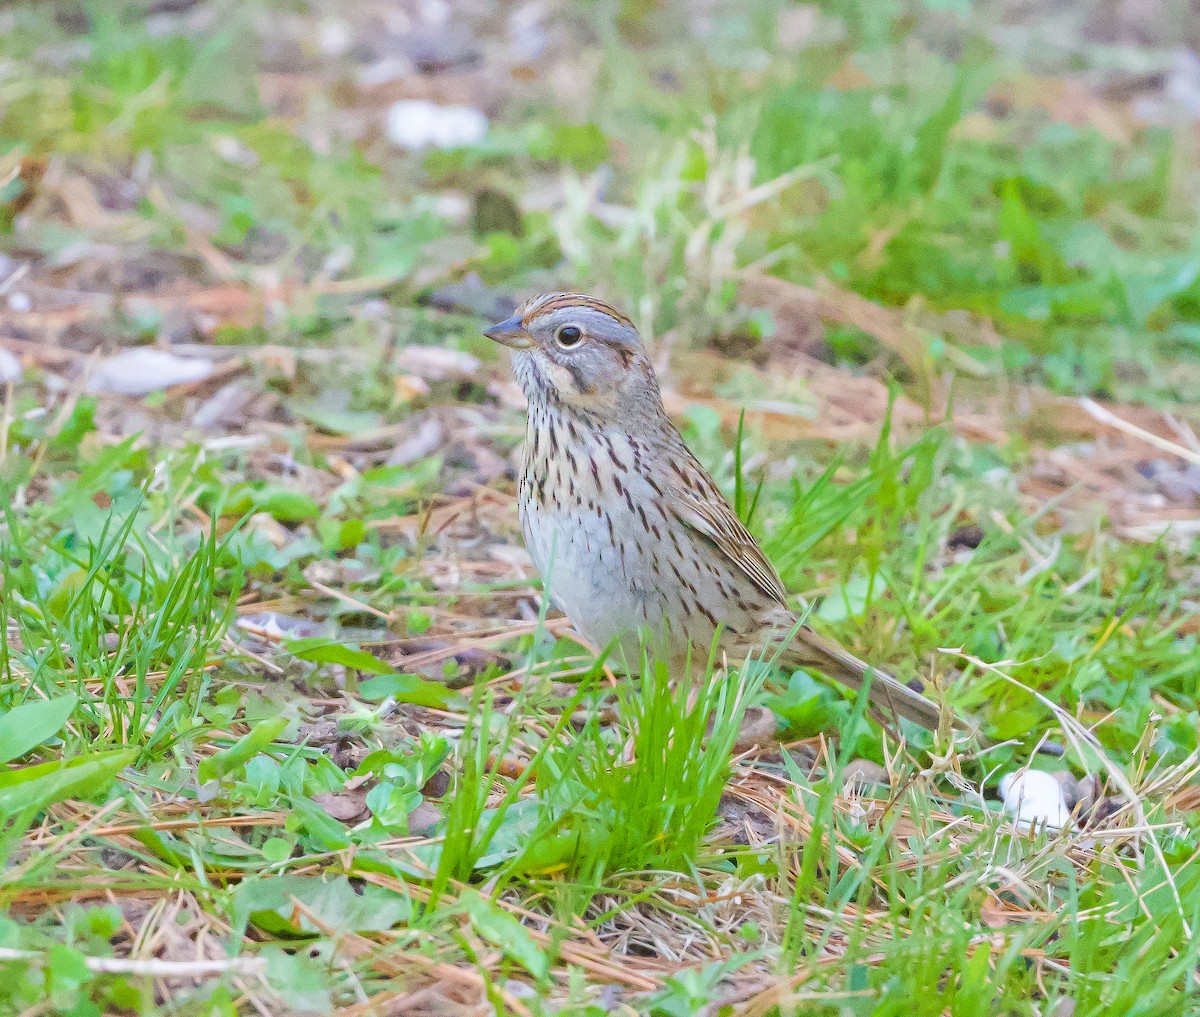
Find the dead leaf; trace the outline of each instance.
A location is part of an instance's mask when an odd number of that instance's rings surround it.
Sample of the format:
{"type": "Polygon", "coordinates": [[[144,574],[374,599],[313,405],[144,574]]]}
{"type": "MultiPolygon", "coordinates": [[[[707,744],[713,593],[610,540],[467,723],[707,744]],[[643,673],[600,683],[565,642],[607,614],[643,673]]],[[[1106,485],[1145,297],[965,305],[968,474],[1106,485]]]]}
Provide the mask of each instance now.
{"type": "Polygon", "coordinates": [[[213,360],[202,358],[183,358],[168,352],[148,347],[140,347],[100,360],[95,366],[87,383],[88,391],[141,396],[179,384],[203,380],[213,373],[215,366],[213,360]]]}
{"type": "Polygon", "coordinates": [[[321,627],[309,619],[289,616],[273,612],[263,612],[241,617],[236,622],[237,628],[259,638],[273,642],[281,642],[285,638],[304,638],[313,636],[319,633],[321,627]]]}
{"type": "Polygon", "coordinates": [[[733,747],[733,754],[735,755],[776,743],[775,735],[778,725],[775,715],[769,708],[762,706],[751,706],[746,709],[737,738],[733,747]]]}
{"type": "Polygon", "coordinates": [[[408,403],[420,397],[430,394],[430,386],[424,379],[412,374],[397,374],[393,380],[394,388],[397,401],[401,403],[408,403]]]}
{"type": "Polygon", "coordinates": [[[333,818],[345,823],[357,822],[369,816],[369,810],[365,802],[365,793],[359,791],[319,794],[313,796],[313,801],[322,807],[333,818]]]}
{"type": "Polygon", "coordinates": [[[843,783],[846,788],[861,788],[871,785],[887,786],[891,780],[889,774],[885,767],[865,759],[857,759],[848,763],[843,771],[843,783]]]}
{"type": "Polygon", "coordinates": [[[402,348],[397,355],[395,365],[401,371],[415,375],[428,381],[438,382],[455,379],[473,380],[480,367],[480,361],[470,354],[437,346],[422,346],[415,345],[402,348]]]}
{"type": "Polygon", "coordinates": [[[427,802],[422,802],[408,815],[407,819],[410,834],[418,836],[429,835],[443,818],[441,811],[434,805],[427,802]]]}
{"type": "Polygon", "coordinates": [[[420,422],[413,433],[395,445],[387,460],[388,466],[407,466],[432,454],[442,442],[444,435],[444,428],[436,417],[428,417],[420,422]]]}

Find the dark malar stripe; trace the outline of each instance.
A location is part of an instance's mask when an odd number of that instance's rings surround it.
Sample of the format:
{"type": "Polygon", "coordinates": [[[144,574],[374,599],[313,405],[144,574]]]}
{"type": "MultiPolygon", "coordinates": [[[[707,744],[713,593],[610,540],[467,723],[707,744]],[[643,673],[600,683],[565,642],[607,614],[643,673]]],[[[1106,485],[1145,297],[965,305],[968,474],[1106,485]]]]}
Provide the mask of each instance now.
{"type": "Polygon", "coordinates": [[[567,363],[565,366],[573,380],[577,391],[582,395],[591,395],[594,391],[594,387],[588,384],[582,371],[575,363],[567,363]]]}

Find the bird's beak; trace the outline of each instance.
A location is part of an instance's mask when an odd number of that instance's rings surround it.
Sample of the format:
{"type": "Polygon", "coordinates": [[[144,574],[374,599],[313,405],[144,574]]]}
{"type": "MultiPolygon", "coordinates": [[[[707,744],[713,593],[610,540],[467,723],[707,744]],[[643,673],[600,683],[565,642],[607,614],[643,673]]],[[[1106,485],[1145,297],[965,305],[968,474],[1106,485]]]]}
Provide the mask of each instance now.
{"type": "Polygon", "coordinates": [[[535,344],[523,326],[520,317],[515,315],[484,329],[483,334],[490,339],[513,349],[521,350],[532,348],[535,344]]]}

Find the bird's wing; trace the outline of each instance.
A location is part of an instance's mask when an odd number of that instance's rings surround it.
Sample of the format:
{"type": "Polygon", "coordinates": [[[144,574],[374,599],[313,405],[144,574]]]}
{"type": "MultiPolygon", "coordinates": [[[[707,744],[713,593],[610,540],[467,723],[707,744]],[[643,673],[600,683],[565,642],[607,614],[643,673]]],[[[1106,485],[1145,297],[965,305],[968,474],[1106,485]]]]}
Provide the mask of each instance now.
{"type": "Polygon", "coordinates": [[[690,492],[674,491],[670,493],[671,506],[680,522],[697,534],[709,541],[761,591],[780,604],[786,604],[786,591],[774,567],[766,557],[754,538],[742,523],[714,485],[709,498],[704,499],[690,492]]]}

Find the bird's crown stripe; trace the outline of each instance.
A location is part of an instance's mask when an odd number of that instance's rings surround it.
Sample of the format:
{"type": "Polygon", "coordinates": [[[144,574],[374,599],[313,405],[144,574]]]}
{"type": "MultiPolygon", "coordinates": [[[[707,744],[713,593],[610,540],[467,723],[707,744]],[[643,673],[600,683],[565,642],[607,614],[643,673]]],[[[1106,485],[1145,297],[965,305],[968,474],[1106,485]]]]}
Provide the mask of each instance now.
{"type": "Polygon", "coordinates": [[[632,320],[611,305],[597,298],[582,294],[570,293],[557,293],[538,297],[528,303],[522,316],[522,324],[527,327],[537,318],[564,308],[588,308],[607,315],[624,325],[632,327],[632,320]]]}

